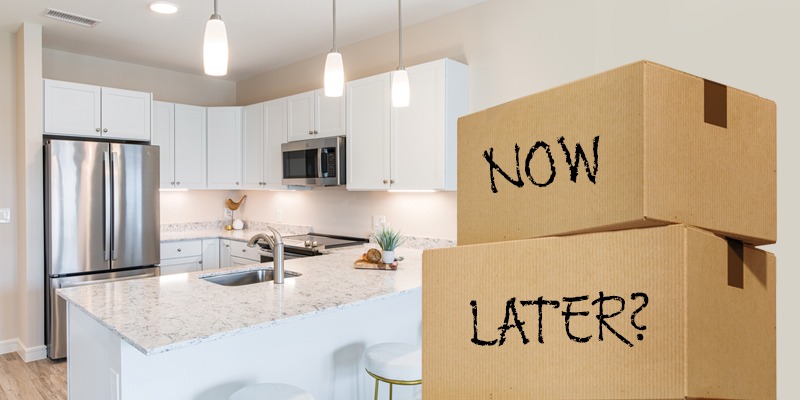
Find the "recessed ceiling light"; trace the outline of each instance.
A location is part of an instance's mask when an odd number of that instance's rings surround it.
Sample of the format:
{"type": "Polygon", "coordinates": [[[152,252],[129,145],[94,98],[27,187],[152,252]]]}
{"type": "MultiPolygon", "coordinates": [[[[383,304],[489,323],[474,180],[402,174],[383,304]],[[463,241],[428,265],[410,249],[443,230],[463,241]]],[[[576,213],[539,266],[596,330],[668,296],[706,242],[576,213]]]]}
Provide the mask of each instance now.
{"type": "Polygon", "coordinates": [[[164,14],[173,14],[177,12],[178,8],[176,4],[168,1],[155,1],[150,4],[149,8],[153,11],[157,13],[164,14]]]}

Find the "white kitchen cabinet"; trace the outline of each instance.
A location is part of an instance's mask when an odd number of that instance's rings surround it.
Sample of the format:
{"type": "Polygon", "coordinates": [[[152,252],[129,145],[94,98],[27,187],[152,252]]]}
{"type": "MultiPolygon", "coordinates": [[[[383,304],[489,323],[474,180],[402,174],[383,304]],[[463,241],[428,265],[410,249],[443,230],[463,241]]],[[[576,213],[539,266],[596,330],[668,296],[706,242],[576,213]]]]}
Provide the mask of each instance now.
{"type": "Polygon", "coordinates": [[[292,141],[337,136],[344,136],[346,131],[346,115],[345,111],[346,105],[345,96],[337,97],[325,97],[323,88],[288,97],[288,141],[292,141]]]}
{"type": "Polygon", "coordinates": [[[258,251],[259,247],[258,246],[252,247],[247,246],[246,242],[231,240],[231,253],[232,259],[235,258],[245,259],[250,261],[249,264],[256,263],[260,262],[260,255],[258,251]]]}
{"type": "Polygon", "coordinates": [[[202,270],[207,270],[216,269],[220,268],[220,239],[215,238],[213,239],[202,239],[202,270]]]}
{"type": "Polygon", "coordinates": [[[202,240],[188,240],[184,241],[161,242],[161,254],[160,271],[161,275],[166,275],[198,271],[202,270],[203,259],[202,240]]]}
{"type": "Polygon", "coordinates": [[[243,111],[244,115],[243,174],[244,189],[283,189],[286,187],[281,184],[282,176],[282,161],[281,144],[287,143],[287,98],[283,98],[244,107],[243,111]]]}
{"type": "Polygon", "coordinates": [[[220,239],[219,267],[224,268],[231,267],[232,265],[231,244],[231,240],[227,239],[220,239]]]}
{"type": "Polygon", "coordinates": [[[151,141],[151,123],[152,93],[141,92],[45,79],[44,84],[44,130],[46,134],[143,141],[151,141]]]}
{"type": "Polygon", "coordinates": [[[207,189],[227,189],[238,190],[242,188],[242,107],[208,107],[207,112],[207,189]]]}
{"type": "Polygon", "coordinates": [[[383,74],[351,82],[347,84],[348,138],[348,190],[456,190],[456,141],[457,119],[468,112],[467,93],[467,66],[448,59],[444,59],[407,68],[409,76],[411,97],[409,108],[391,108],[390,74],[383,74]]]}
{"type": "Polygon", "coordinates": [[[154,101],[153,110],[153,145],[160,145],[161,183],[160,188],[201,189],[206,187],[206,108],[202,107],[154,101]]]}

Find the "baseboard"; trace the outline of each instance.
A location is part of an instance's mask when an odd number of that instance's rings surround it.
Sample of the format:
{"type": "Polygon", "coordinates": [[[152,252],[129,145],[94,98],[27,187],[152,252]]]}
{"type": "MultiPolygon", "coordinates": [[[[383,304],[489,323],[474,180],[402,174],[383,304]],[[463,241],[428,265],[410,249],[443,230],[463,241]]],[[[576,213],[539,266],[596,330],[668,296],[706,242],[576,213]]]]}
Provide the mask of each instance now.
{"type": "Polygon", "coordinates": [[[29,362],[39,360],[46,358],[47,354],[47,347],[44,345],[34,346],[29,348],[24,346],[24,345],[21,341],[17,340],[17,352],[24,362],[29,362]]]}
{"type": "Polygon", "coordinates": [[[10,353],[17,351],[18,347],[18,339],[12,339],[8,340],[0,341],[0,355],[10,353]]]}

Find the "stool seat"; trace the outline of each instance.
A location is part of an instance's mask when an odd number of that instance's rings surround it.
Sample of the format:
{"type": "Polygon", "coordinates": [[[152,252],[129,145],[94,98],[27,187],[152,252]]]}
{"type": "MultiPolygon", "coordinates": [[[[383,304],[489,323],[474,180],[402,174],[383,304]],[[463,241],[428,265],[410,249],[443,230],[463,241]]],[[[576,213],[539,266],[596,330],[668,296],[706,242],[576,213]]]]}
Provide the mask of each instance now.
{"type": "Polygon", "coordinates": [[[420,381],[422,378],[422,368],[421,361],[422,355],[420,346],[406,343],[383,343],[371,346],[365,350],[364,357],[365,369],[372,374],[385,380],[402,381],[420,381]]]}
{"type": "Polygon", "coordinates": [[[291,385],[279,383],[260,383],[241,388],[230,396],[228,400],[315,400],[312,396],[302,389],[291,385]]]}

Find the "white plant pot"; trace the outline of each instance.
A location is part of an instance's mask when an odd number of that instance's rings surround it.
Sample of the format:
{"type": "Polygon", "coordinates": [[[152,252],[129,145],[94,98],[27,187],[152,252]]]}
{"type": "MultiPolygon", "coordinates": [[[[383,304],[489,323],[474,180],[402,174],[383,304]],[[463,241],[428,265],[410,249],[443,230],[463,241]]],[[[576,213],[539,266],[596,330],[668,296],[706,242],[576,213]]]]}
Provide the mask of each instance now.
{"type": "Polygon", "coordinates": [[[382,262],[386,264],[391,264],[395,259],[394,251],[385,251],[385,249],[382,253],[382,262]]]}

